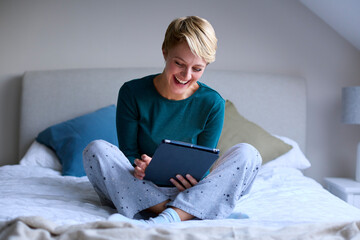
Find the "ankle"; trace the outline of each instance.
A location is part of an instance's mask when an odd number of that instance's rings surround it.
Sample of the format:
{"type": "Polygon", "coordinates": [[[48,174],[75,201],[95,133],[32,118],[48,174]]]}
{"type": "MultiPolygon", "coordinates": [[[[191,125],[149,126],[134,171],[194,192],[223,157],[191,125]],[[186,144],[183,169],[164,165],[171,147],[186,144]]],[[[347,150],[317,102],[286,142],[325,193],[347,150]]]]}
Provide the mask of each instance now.
{"type": "Polygon", "coordinates": [[[171,200],[167,200],[165,201],[160,203],[147,209],[149,211],[156,214],[161,214],[166,208],[166,204],[171,200]]]}
{"type": "Polygon", "coordinates": [[[172,209],[177,213],[181,221],[185,221],[190,220],[194,218],[194,216],[178,208],[174,207],[169,207],[172,209]]]}

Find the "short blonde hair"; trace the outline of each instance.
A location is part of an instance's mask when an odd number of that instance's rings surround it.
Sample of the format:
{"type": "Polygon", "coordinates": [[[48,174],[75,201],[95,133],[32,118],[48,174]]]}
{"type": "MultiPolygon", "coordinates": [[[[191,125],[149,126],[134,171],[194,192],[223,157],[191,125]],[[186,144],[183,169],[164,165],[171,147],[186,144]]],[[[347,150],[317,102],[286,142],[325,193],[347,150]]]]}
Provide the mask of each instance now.
{"type": "Polygon", "coordinates": [[[214,62],[216,53],[217,45],[217,40],[214,29],[210,23],[206,20],[202,18],[195,16],[188,16],[175,19],[170,23],[166,31],[164,40],[162,46],[162,50],[166,52],[180,43],[186,41],[191,51],[196,55],[204,59],[208,63],[214,62]]]}

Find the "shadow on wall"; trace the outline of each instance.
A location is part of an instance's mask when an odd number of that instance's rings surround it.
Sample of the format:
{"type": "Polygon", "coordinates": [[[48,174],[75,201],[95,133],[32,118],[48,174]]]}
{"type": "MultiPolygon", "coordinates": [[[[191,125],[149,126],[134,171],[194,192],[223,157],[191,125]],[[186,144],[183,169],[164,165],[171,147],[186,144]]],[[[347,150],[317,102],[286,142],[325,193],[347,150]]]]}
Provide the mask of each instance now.
{"type": "Polygon", "coordinates": [[[2,165],[13,164],[18,163],[18,157],[19,129],[20,110],[21,86],[21,80],[23,75],[4,75],[0,77],[0,143],[0,166],[2,165]]]}

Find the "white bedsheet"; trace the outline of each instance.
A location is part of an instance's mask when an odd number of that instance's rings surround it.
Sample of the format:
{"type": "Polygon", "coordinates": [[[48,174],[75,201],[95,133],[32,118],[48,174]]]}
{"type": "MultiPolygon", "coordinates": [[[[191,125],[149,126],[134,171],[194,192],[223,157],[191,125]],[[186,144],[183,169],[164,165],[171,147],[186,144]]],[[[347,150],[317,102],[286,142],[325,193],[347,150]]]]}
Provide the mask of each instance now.
{"type": "MultiPolygon", "coordinates": [[[[240,200],[236,207],[235,211],[248,214],[251,218],[238,220],[228,219],[223,220],[191,221],[170,225],[174,227],[192,227],[208,225],[225,226],[244,225],[257,225],[271,227],[281,227],[294,224],[303,223],[326,222],[342,222],[360,220],[360,209],[351,206],[324,190],[321,185],[309,178],[303,176],[302,172],[293,168],[276,168],[264,167],[260,171],[250,194],[240,200]]],[[[0,221],[10,220],[19,216],[41,216],[58,224],[74,224],[104,220],[116,210],[101,206],[97,196],[87,178],[65,177],[61,176],[59,172],[48,168],[29,166],[14,165],[0,167],[0,221]]]]}

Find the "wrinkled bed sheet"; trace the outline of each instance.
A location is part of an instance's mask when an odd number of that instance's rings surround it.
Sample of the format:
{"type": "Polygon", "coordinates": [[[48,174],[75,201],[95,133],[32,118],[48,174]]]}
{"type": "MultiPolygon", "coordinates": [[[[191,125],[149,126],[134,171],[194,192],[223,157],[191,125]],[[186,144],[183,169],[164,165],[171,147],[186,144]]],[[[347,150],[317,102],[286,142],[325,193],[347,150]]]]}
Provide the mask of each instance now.
{"type": "MultiPolygon", "coordinates": [[[[195,240],[218,239],[225,240],[232,239],[243,240],[255,239],[253,240],[272,239],[282,240],[297,239],[305,240],[308,239],[335,239],[339,240],[356,239],[360,239],[360,222],[336,223],[298,224],[277,229],[261,226],[231,226],[236,220],[229,221],[230,226],[200,226],[189,227],[180,229],[168,227],[172,224],[160,226],[154,226],[150,228],[145,228],[124,223],[116,222],[100,221],[82,224],[59,226],[51,222],[38,217],[23,217],[9,222],[5,225],[0,224],[0,239],[43,240],[51,239],[72,240],[85,239],[89,240],[108,239],[125,239],[130,240],[134,239],[149,240],[181,240],[190,239],[195,240]]],[[[202,222],[208,222],[207,220],[202,222]]]]}
{"type": "MultiPolygon", "coordinates": [[[[301,171],[291,168],[262,168],[254,184],[250,194],[241,199],[236,206],[235,211],[245,213],[251,217],[247,219],[231,219],[204,221],[196,220],[173,224],[166,227],[177,228],[219,226],[229,227],[250,226],[280,228],[286,226],[297,224],[319,223],[328,222],[336,223],[343,222],[352,222],[360,220],[360,209],[351,206],[331,194],[315,181],[304,176],[301,171]]],[[[38,216],[59,226],[64,225],[83,224],[98,221],[104,221],[111,214],[116,211],[112,208],[101,206],[98,198],[87,178],[67,177],[61,176],[60,172],[47,168],[16,165],[0,167],[0,221],[9,221],[21,216],[38,216]]]]}

